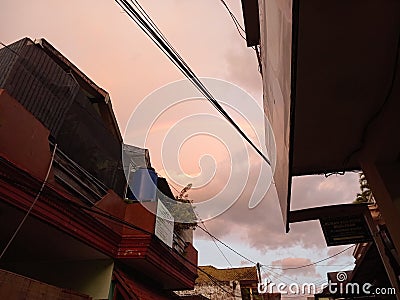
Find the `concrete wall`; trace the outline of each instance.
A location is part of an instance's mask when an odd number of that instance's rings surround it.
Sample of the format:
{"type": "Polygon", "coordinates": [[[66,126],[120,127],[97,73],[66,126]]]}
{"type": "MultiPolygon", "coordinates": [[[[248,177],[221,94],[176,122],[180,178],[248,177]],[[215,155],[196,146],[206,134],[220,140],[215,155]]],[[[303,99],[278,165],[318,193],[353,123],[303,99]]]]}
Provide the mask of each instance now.
{"type": "Polygon", "coordinates": [[[113,266],[114,265],[112,260],[86,260],[82,261],[36,262],[26,262],[8,263],[6,266],[7,269],[19,274],[36,279],[61,288],[70,289],[90,296],[94,299],[108,299],[109,290],[111,285],[113,266]]]}
{"type": "Polygon", "coordinates": [[[2,297],[2,299],[11,299],[48,300],[63,300],[67,299],[71,300],[75,300],[92,299],[89,296],[72,291],[53,286],[22,276],[4,270],[0,270],[0,294],[2,297]]]}

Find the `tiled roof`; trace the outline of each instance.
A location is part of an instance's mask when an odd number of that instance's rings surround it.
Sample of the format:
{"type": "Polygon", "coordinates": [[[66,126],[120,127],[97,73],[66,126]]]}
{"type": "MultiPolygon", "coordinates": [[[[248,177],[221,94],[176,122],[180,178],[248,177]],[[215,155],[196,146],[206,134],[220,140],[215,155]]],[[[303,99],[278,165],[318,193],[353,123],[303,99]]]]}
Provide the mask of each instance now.
{"type": "Polygon", "coordinates": [[[198,277],[195,284],[201,284],[212,283],[212,281],[204,272],[210,275],[216,280],[223,282],[232,281],[236,280],[237,281],[253,281],[257,282],[258,280],[257,272],[256,267],[243,267],[237,268],[219,269],[212,266],[200,266],[199,268],[205,272],[198,270],[198,277]]]}

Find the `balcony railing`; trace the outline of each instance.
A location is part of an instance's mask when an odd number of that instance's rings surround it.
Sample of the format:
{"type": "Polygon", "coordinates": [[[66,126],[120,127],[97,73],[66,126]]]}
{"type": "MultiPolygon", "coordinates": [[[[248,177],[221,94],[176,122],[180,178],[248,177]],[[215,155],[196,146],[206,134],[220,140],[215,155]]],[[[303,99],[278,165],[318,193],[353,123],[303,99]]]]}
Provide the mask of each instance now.
{"type": "Polygon", "coordinates": [[[183,254],[184,253],[187,246],[187,243],[184,241],[182,237],[175,232],[174,231],[173,238],[173,249],[176,250],[179,254],[183,254]]]}

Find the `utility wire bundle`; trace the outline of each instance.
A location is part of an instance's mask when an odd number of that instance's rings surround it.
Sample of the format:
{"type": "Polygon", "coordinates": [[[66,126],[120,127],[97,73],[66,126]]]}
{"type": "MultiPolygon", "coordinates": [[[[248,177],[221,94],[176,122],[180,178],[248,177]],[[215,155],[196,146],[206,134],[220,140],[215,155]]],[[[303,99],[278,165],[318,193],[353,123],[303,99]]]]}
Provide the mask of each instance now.
{"type": "Polygon", "coordinates": [[[270,160],[257,147],[228,114],[204,85],[179,54],[172,46],[140,5],[136,0],[115,0],[122,8],[149,37],[168,57],[189,80],[219,112],[238,132],[252,147],[263,159],[268,165],[271,165],[270,160]]]}

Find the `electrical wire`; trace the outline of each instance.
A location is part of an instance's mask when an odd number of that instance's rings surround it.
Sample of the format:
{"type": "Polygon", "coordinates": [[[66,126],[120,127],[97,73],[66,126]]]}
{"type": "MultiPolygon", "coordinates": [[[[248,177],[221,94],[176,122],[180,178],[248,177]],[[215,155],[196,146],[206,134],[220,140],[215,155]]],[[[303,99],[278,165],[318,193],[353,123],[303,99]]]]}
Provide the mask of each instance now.
{"type": "MultiPolygon", "coordinates": [[[[216,241],[216,237],[210,234],[208,234],[211,239],[221,254],[224,258],[226,262],[230,265],[231,268],[233,268],[233,266],[230,261],[229,261],[227,257],[223,252],[222,250],[218,245],[216,241]]],[[[204,231],[208,233],[210,233],[209,232],[204,222],[200,217],[198,213],[194,210],[195,215],[196,213],[197,218],[201,223],[204,227],[204,228],[201,227],[197,224],[195,225],[204,231]]],[[[178,193],[180,193],[176,188],[171,185],[178,193]]]]}
{"type": "Polygon", "coordinates": [[[293,283],[300,284],[297,281],[293,280],[294,279],[283,274],[278,273],[264,266],[261,266],[261,268],[263,268],[265,272],[269,272],[270,274],[276,278],[281,280],[282,282],[287,284],[289,285],[291,285],[281,279],[281,277],[286,278],[286,279],[291,281],[291,283],[293,283]]]}
{"type": "Polygon", "coordinates": [[[261,280],[260,284],[266,283],[264,282],[266,281],[262,279],[263,275],[262,277],[261,272],[263,272],[264,276],[265,278],[266,276],[267,282],[272,282],[271,278],[269,273],[268,273],[263,269],[264,268],[260,266],[260,280],[261,280]]]}
{"type": "MultiPolygon", "coordinates": [[[[216,242],[216,241],[213,237],[209,235],[212,240],[219,251],[226,261],[230,266],[232,269],[233,267],[233,266],[226,256],[220,248],[216,242]]],[[[195,214],[196,214],[198,219],[202,224],[204,226],[204,230],[207,231],[208,231],[206,226],[204,222],[199,216],[196,211],[195,214]]],[[[198,224],[196,226],[202,229],[198,224]]]]}
{"type": "Polygon", "coordinates": [[[207,234],[209,235],[219,242],[230,250],[239,256],[255,265],[258,263],[248,258],[231,247],[216,237],[208,231],[205,229],[197,225],[197,227],[203,231],[207,234]]]}
{"type": "Polygon", "coordinates": [[[215,108],[235,129],[246,141],[263,159],[268,165],[272,165],[270,161],[264,154],[250,139],[224,109],[204,85],[178,53],[171,45],[144,10],[143,10],[138,2],[134,0],[115,0],[131,18],[174,64],[215,108]]]}
{"type": "MultiPolygon", "coordinates": [[[[233,271],[235,271],[236,274],[238,274],[235,270],[233,266],[221,249],[216,242],[217,241],[213,238],[215,237],[210,236],[215,245],[219,251],[226,261],[230,266],[233,271]]],[[[195,211],[197,217],[204,227],[205,230],[208,231],[206,226],[203,220],[201,220],[201,219],[195,211]]],[[[196,225],[199,227],[201,227],[198,224],[196,225]]],[[[235,294],[235,291],[233,291],[233,294],[235,294]]]]}
{"type": "MultiPolygon", "coordinates": [[[[219,251],[224,258],[227,263],[229,264],[232,269],[233,267],[233,266],[226,256],[216,242],[214,238],[211,237],[212,240],[219,251]]],[[[201,221],[201,222],[206,229],[205,225],[203,221],[201,221]]]]}
{"type": "Polygon", "coordinates": [[[57,147],[57,144],[55,144],[54,147],[49,165],[44,179],[40,189],[36,195],[31,205],[28,210],[19,224],[0,255],[0,261],[4,255],[15,238],[19,232],[28,217],[35,205],[43,191],[44,188],[47,182],[51,169],[53,165],[55,155],[57,147]]]}
{"type": "MultiPolygon", "coordinates": [[[[283,275],[267,269],[263,266],[260,267],[264,270],[264,272],[268,274],[269,271],[269,275],[274,278],[278,281],[278,280],[288,285],[290,285],[290,283],[286,282],[287,281],[281,279],[281,277],[285,277],[283,275]]],[[[293,278],[289,278],[290,281],[295,282],[291,279],[293,278]]]]}
{"type": "Polygon", "coordinates": [[[315,265],[319,263],[330,259],[337,256],[354,247],[355,247],[355,245],[351,245],[345,249],[335,254],[320,260],[312,263],[300,266],[292,267],[288,267],[284,268],[271,266],[265,266],[272,269],[289,270],[293,270],[307,267],[315,265]]]}
{"type": "MultiPolygon", "coordinates": [[[[238,20],[224,0],[220,0],[221,2],[227,10],[232,19],[237,30],[240,36],[246,41],[247,41],[246,37],[242,34],[246,34],[245,30],[240,24],[238,20]]],[[[250,47],[255,51],[258,64],[258,70],[261,75],[263,74],[262,70],[262,66],[261,57],[260,51],[258,46],[257,46],[250,47]]]]}
{"type": "MultiPolygon", "coordinates": [[[[238,20],[224,0],[220,0],[221,2],[227,10],[232,19],[237,30],[240,36],[246,41],[247,41],[246,37],[242,34],[246,34],[245,30],[240,24],[238,20]]],[[[262,68],[262,64],[260,50],[258,46],[257,46],[250,47],[255,51],[258,64],[259,67],[258,70],[261,75],[263,74],[262,68]]]]}
{"type": "Polygon", "coordinates": [[[258,64],[259,68],[258,70],[262,77],[263,73],[262,62],[259,46],[254,46],[251,48],[253,48],[256,54],[258,64]]]}
{"type": "Polygon", "coordinates": [[[240,24],[236,17],[232,12],[229,7],[224,0],[220,0],[223,5],[227,10],[238,32],[241,37],[246,41],[246,37],[242,34],[245,33],[245,30],[240,24]]]}
{"type": "MultiPolygon", "coordinates": [[[[233,271],[238,274],[233,267],[233,266],[221,249],[216,242],[215,238],[212,236],[210,236],[215,245],[226,261],[230,266],[233,271]]],[[[195,214],[196,214],[198,219],[202,224],[204,226],[204,230],[206,230],[208,232],[207,228],[204,222],[199,216],[195,210],[195,214]]],[[[235,291],[233,291],[233,295],[235,296],[235,291]]],[[[198,227],[202,229],[199,225],[197,224],[198,227]]]]}
{"type": "Polygon", "coordinates": [[[238,20],[229,7],[224,0],[220,0],[221,2],[225,7],[231,16],[232,18],[235,23],[236,24],[237,24],[241,31],[245,32],[245,30],[240,24],[238,20]]]}
{"type": "MultiPolygon", "coordinates": [[[[319,263],[330,259],[337,256],[354,247],[356,245],[352,245],[347,248],[335,254],[320,260],[312,263],[300,266],[283,268],[269,265],[262,264],[260,265],[271,269],[287,270],[291,270],[303,268],[318,264],[319,263]]],[[[241,257],[250,262],[254,264],[256,264],[257,263],[237,251],[216,237],[207,230],[197,225],[197,228],[199,228],[206,233],[212,237],[217,241],[241,257]]]]}

